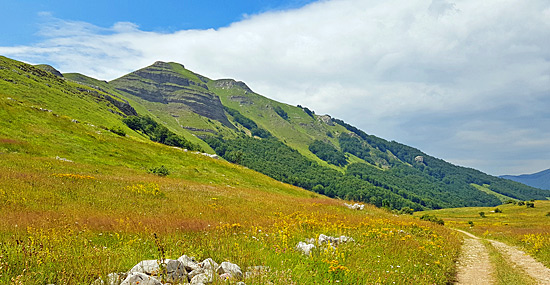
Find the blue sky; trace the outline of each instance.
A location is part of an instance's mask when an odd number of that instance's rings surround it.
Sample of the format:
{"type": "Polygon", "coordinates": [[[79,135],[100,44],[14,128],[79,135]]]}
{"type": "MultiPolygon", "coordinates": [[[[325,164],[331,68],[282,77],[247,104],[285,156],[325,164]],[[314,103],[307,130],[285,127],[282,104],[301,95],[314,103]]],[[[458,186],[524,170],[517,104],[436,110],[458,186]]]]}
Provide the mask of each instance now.
{"type": "Polygon", "coordinates": [[[40,26],[54,17],[60,19],[85,22],[102,27],[108,27],[117,22],[130,22],[138,25],[141,30],[160,32],[173,32],[178,30],[220,28],[241,20],[247,16],[271,11],[293,9],[301,7],[315,1],[311,0],[241,0],[237,1],[217,0],[157,0],[153,1],[133,0],[105,0],[85,1],[63,0],[1,0],[2,14],[0,18],[0,45],[21,45],[36,42],[39,35],[40,26]]]}
{"type": "Polygon", "coordinates": [[[111,80],[159,60],[179,62],[191,70],[211,78],[232,78],[246,82],[253,90],[267,97],[290,104],[307,106],[318,114],[330,114],[375,135],[416,147],[427,153],[459,165],[475,168],[494,175],[531,173],[550,168],[550,42],[550,0],[412,0],[234,1],[153,1],[85,1],[1,1],[0,23],[0,55],[34,64],[47,63],[64,72],[79,72],[102,80],[111,80]]]}

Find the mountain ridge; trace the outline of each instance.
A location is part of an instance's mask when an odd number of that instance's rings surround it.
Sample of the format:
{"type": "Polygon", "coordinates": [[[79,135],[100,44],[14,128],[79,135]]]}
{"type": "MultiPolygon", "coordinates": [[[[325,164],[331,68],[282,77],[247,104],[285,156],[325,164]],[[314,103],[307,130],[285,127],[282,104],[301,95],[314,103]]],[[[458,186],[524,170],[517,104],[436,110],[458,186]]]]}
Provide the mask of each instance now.
{"type": "Polygon", "coordinates": [[[528,185],[534,187],[546,190],[550,190],[550,169],[546,169],[532,174],[512,175],[502,175],[498,177],[502,178],[507,179],[528,185]]]}
{"type": "Polygon", "coordinates": [[[331,197],[361,201],[397,210],[411,208],[415,210],[470,206],[494,206],[503,202],[494,193],[520,200],[546,199],[550,192],[491,176],[474,169],[456,166],[409,146],[370,135],[342,120],[325,115],[317,115],[307,107],[293,106],[275,101],[254,92],[243,82],[227,79],[213,80],[188,70],[182,64],[158,62],[108,82],[102,81],[78,74],[63,74],[63,79],[45,71],[38,72],[24,64],[6,58],[0,63],[7,66],[1,70],[7,90],[16,95],[25,89],[24,84],[41,87],[42,97],[34,97],[31,91],[18,96],[82,120],[87,120],[121,130],[129,135],[121,139],[152,139],[153,134],[161,143],[163,134],[133,129],[122,121],[127,117],[145,118],[171,133],[198,146],[206,152],[215,153],[228,161],[248,167],[280,181],[331,197]],[[78,111],[78,100],[86,100],[89,110],[109,110],[110,114],[102,112],[100,117],[93,117],[94,112],[82,113],[78,111]],[[108,101],[107,97],[112,97],[131,106],[135,113],[122,112],[124,108],[108,101]],[[32,80],[38,82],[50,75],[58,81],[54,87],[51,83],[36,85],[32,80]],[[30,81],[13,72],[17,68],[29,73],[30,81]],[[473,186],[482,186],[492,191],[481,191],[473,186]],[[74,95],[65,96],[66,90],[73,90],[74,95]]]}

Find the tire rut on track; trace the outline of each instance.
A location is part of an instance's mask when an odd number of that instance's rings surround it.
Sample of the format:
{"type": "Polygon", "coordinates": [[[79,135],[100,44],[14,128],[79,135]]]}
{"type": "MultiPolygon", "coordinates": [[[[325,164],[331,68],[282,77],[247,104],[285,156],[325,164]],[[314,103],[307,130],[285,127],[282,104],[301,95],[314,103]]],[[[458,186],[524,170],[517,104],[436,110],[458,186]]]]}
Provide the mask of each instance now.
{"type": "MultiPolygon", "coordinates": [[[[490,261],[488,251],[479,238],[467,232],[460,230],[454,229],[468,236],[464,242],[461,254],[459,258],[457,272],[457,284],[495,284],[493,276],[494,272],[492,263],[490,261]]],[[[550,285],[550,269],[546,267],[541,263],[517,248],[498,241],[491,240],[487,240],[507,259],[518,267],[540,284],[550,285]]]]}
{"type": "Polygon", "coordinates": [[[490,261],[488,251],[479,238],[461,230],[457,230],[468,236],[464,241],[458,263],[457,272],[457,284],[484,284],[482,285],[494,284],[494,277],[493,279],[494,269],[492,264],[490,261]]]}
{"type": "Polygon", "coordinates": [[[523,251],[517,248],[498,241],[490,240],[488,241],[504,256],[523,270],[540,284],[550,284],[550,269],[546,267],[541,263],[537,261],[532,257],[528,255],[523,251]]]}

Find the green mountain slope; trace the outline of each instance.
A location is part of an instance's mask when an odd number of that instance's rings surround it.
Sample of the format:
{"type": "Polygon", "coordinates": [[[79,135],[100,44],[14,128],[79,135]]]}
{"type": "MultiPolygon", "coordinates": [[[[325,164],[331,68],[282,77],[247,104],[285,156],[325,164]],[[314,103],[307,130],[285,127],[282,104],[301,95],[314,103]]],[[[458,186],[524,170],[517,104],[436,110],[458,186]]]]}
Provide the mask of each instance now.
{"type": "Polygon", "coordinates": [[[164,143],[165,132],[171,132],[210,153],[216,153],[228,161],[243,165],[281,181],[329,196],[368,202],[380,207],[420,209],[471,206],[493,206],[501,203],[502,195],[518,200],[547,199],[549,192],[485,174],[477,170],[456,166],[426,154],[415,148],[369,135],[341,120],[326,115],[320,116],[307,108],[280,103],[257,94],[242,82],[229,79],[213,80],[188,70],[179,64],[159,62],[109,82],[101,81],[79,74],[63,74],[64,78],[25,64],[2,58],[3,91],[18,100],[41,106],[105,129],[122,130],[137,140],[153,139],[164,143]],[[148,118],[163,128],[155,130],[130,128],[122,121],[127,117],[148,118]],[[475,185],[482,185],[491,191],[482,191],[475,185]]]}

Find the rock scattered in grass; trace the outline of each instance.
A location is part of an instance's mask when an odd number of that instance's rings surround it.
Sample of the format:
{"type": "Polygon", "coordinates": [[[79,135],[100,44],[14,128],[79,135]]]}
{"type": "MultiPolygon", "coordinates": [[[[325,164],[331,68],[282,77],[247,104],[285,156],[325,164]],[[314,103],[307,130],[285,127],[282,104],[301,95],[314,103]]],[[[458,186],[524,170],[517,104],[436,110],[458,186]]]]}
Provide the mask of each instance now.
{"type": "Polygon", "coordinates": [[[158,260],[142,260],[126,273],[111,273],[104,279],[98,279],[91,284],[96,285],[123,285],[138,284],[142,285],[146,284],[150,285],[165,284],[208,284],[223,281],[233,284],[246,285],[241,280],[246,277],[256,276],[266,269],[261,266],[249,267],[249,271],[243,273],[239,266],[230,262],[223,262],[219,264],[212,259],[208,258],[201,262],[197,262],[194,257],[190,257],[184,255],[176,260],[168,259],[162,261],[158,260]]]}
{"type": "Polygon", "coordinates": [[[70,162],[72,163],[73,161],[68,159],[57,156],[56,155],[55,159],[58,160],[66,162],[70,162]]]}
{"type": "Polygon", "coordinates": [[[300,241],[295,248],[297,251],[301,252],[305,255],[310,255],[312,249],[316,247],[314,244],[316,242],[318,246],[324,246],[329,245],[333,247],[346,243],[351,242],[356,242],[353,238],[345,236],[335,237],[329,236],[322,234],[320,234],[317,241],[312,238],[308,239],[304,242],[300,241]]]}
{"type": "Polygon", "coordinates": [[[297,244],[296,249],[300,252],[301,252],[305,255],[310,255],[311,250],[316,247],[315,246],[315,245],[310,243],[306,243],[301,241],[297,244]]]}
{"type": "Polygon", "coordinates": [[[357,210],[363,210],[365,206],[366,205],[355,203],[356,204],[352,204],[344,203],[344,205],[350,209],[357,210]]]}

